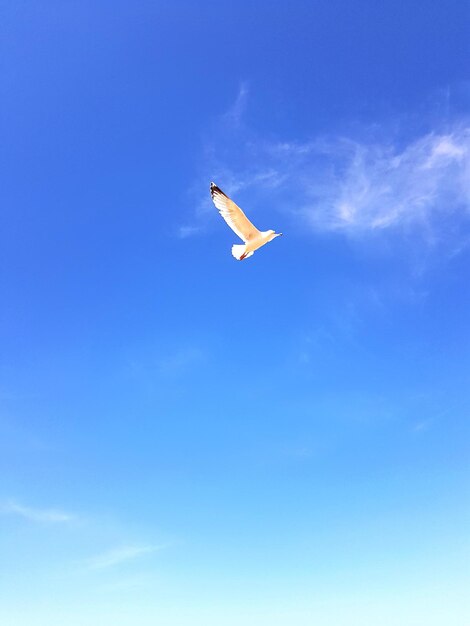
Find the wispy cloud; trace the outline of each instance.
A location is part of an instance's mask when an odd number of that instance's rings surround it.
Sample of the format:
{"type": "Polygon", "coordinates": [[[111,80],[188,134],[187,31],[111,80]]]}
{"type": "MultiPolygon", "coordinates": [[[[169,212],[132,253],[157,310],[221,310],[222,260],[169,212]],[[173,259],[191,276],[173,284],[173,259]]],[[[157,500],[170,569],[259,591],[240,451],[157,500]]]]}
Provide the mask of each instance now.
{"type": "Polygon", "coordinates": [[[242,82],[239,87],[236,99],[222,117],[223,121],[233,125],[233,124],[238,125],[241,120],[246,108],[248,96],[248,86],[246,82],[242,82]]]}
{"type": "Polygon", "coordinates": [[[77,518],[73,515],[56,509],[41,509],[24,506],[15,502],[10,501],[0,506],[0,514],[17,516],[33,522],[49,524],[54,524],[67,523],[77,518]]]}
{"type": "MultiPolygon", "coordinates": [[[[453,124],[447,122],[445,130],[429,127],[429,132],[417,136],[411,132],[384,136],[384,131],[356,130],[354,137],[329,135],[300,141],[266,139],[241,123],[241,112],[236,118],[237,128],[228,141],[223,140],[227,129],[227,113],[222,119],[219,130],[212,129],[205,148],[206,162],[205,181],[213,178],[229,193],[243,195],[248,189],[252,213],[259,206],[268,206],[316,232],[339,232],[353,236],[393,230],[407,232],[418,229],[429,244],[444,237],[437,220],[453,218],[469,220],[470,216],[470,124],[465,120],[454,120],[453,124]]],[[[201,206],[211,207],[206,189],[201,206]]],[[[208,219],[204,211],[199,211],[199,224],[208,219]]],[[[243,93],[245,107],[247,94],[243,93]]],[[[198,233],[195,227],[190,234],[198,233]]]]}
{"type": "Polygon", "coordinates": [[[136,559],[147,554],[153,553],[162,549],[166,546],[163,545],[128,545],[115,548],[101,554],[95,556],[87,560],[87,565],[89,569],[104,569],[114,567],[136,559]]]}
{"type": "Polygon", "coordinates": [[[201,226],[189,225],[183,225],[178,228],[178,234],[179,238],[184,239],[200,233],[202,229],[202,227],[201,226]]]}
{"type": "Polygon", "coordinates": [[[468,213],[470,206],[470,129],[456,126],[450,134],[429,133],[399,148],[392,140],[388,143],[361,143],[357,141],[341,139],[324,142],[322,147],[314,146],[299,159],[299,179],[294,181],[298,188],[301,212],[316,230],[341,230],[351,233],[414,225],[428,226],[437,215],[449,215],[456,212],[468,213]],[[320,156],[326,160],[321,179],[312,171],[316,161],[320,156]]]}
{"type": "Polygon", "coordinates": [[[427,225],[437,214],[446,215],[458,212],[468,215],[470,210],[470,128],[457,126],[451,132],[426,134],[400,147],[393,142],[365,142],[344,138],[326,138],[306,143],[261,142],[251,164],[247,159],[245,168],[234,171],[227,169],[229,185],[235,190],[256,187],[257,194],[261,193],[280,209],[304,218],[312,228],[318,231],[342,231],[350,234],[416,224],[427,225]]]}
{"type": "Polygon", "coordinates": [[[416,433],[421,433],[427,431],[430,427],[433,421],[429,420],[421,420],[413,425],[412,430],[416,433]]]}

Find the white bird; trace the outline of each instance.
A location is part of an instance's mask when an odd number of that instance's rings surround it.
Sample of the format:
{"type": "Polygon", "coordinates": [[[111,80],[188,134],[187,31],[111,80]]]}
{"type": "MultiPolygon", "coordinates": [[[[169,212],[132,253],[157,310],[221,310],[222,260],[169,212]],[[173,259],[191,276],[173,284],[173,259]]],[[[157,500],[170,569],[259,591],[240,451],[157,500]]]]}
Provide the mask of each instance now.
{"type": "Polygon", "coordinates": [[[253,255],[255,251],[275,238],[282,235],[282,233],[277,233],[273,230],[263,231],[259,231],[250,221],[239,207],[213,182],[211,182],[210,191],[213,202],[226,222],[235,233],[245,244],[237,244],[232,246],[232,255],[238,260],[243,260],[253,255]]]}

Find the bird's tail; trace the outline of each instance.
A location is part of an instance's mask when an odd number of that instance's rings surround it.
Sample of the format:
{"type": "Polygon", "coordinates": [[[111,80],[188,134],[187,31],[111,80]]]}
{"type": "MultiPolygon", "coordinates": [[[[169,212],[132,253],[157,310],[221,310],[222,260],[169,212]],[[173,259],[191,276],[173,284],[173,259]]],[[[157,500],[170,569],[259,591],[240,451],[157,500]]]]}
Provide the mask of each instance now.
{"type": "Polygon", "coordinates": [[[237,260],[241,260],[241,258],[245,252],[246,246],[241,244],[239,245],[233,245],[232,248],[232,254],[237,260]]]}
{"type": "Polygon", "coordinates": [[[238,260],[243,260],[253,255],[253,252],[246,253],[246,245],[239,244],[237,245],[233,245],[232,248],[232,255],[238,260]]]}

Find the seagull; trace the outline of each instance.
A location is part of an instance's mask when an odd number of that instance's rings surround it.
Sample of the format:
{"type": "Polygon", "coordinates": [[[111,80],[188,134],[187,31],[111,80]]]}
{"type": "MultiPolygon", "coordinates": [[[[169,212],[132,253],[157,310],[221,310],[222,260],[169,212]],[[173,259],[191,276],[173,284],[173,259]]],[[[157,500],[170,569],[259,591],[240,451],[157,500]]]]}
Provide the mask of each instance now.
{"type": "Polygon", "coordinates": [[[213,202],[223,218],[230,227],[235,233],[245,244],[237,244],[232,246],[232,254],[236,259],[241,261],[253,255],[255,251],[275,238],[282,235],[282,233],[277,233],[273,230],[263,231],[258,230],[250,221],[239,207],[213,182],[211,182],[210,191],[213,202]]]}

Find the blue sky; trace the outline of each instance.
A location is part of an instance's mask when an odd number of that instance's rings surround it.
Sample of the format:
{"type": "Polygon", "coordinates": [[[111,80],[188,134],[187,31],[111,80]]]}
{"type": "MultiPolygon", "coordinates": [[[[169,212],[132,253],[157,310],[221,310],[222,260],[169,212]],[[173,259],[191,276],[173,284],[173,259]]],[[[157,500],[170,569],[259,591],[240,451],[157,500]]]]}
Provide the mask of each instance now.
{"type": "Polygon", "coordinates": [[[0,233],[0,620],[3,626],[239,626],[377,626],[463,626],[469,622],[469,526],[470,296],[470,145],[469,6],[462,0],[399,3],[390,1],[240,2],[1,2],[0,19],[1,228],[0,233]],[[286,235],[239,264],[229,254],[235,240],[208,197],[211,179],[232,195],[260,228],[281,231],[286,235]]]}

